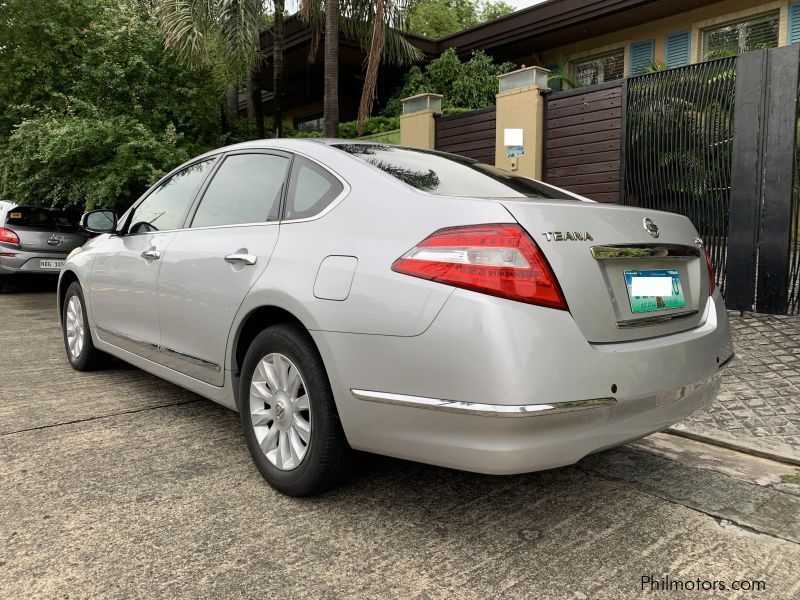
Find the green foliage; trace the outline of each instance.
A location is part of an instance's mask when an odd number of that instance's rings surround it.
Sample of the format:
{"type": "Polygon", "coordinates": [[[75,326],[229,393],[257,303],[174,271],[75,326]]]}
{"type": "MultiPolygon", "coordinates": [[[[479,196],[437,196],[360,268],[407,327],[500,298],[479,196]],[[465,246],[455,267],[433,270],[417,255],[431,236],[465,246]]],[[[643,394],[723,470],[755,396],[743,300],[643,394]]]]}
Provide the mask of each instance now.
{"type": "Polygon", "coordinates": [[[407,30],[412,33],[432,38],[440,38],[474,26],[480,23],[498,18],[514,11],[514,7],[501,0],[481,2],[477,0],[416,0],[409,3],[405,17],[407,30]]]}
{"type": "MultiPolygon", "coordinates": [[[[395,130],[400,128],[399,118],[393,117],[376,116],[365,119],[363,135],[371,135],[395,130]]],[[[357,130],[357,121],[352,121],[339,124],[339,137],[348,139],[359,137],[357,130]]]]}
{"type": "Polygon", "coordinates": [[[37,205],[52,206],[76,206],[88,209],[103,207],[124,209],[153,182],[170,169],[188,159],[189,154],[179,146],[181,136],[172,124],[158,134],[133,118],[124,116],[106,116],[89,108],[84,115],[64,115],[48,112],[22,122],[11,137],[0,161],[0,183],[5,197],[37,205]]]}
{"type": "Polygon", "coordinates": [[[220,92],[207,68],[184,68],[165,47],[147,2],[129,0],[1,0],[0,11],[0,72],[15,74],[0,78],[0,196],[21,202],[37,205],[115,206],[122,209],[161,174],[191,156],[219,144],[220,92]]]}
{"type": "Polygon", "coordinates": [[[480,22],[490,21],[507,15],[515,11],[515,7],[501,0],[495,1],[487,1],[482,4],[479,13],[479,18],[480,22]]]}
{"type": "Polygon", "coordinates": [[[474,52],[468,61],[462,63],[453,49],[449,49],[423,69],[412,67],[404,78],[403,84],[393,94],[384,111],[385,116],[399,116],[402,111],[401,99],[424,92],[443,94],[443,109],[454,107],[469,109],[476,109],[494,105],[498,87],[497,76],[517,68],[515,64],[510,62],[498,64],[489,56],[481,51],[474,52]]]}

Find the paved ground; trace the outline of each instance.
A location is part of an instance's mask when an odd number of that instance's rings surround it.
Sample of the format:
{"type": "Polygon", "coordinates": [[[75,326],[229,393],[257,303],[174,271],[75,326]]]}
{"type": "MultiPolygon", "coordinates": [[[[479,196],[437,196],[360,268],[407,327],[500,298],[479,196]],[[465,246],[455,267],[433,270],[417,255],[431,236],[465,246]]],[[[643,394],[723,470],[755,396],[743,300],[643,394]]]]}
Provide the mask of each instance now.
{"type": "Polygon", "coordinates": [[[734,438],[744,442],[774,450],[785,447],[800,456],[800,316],[779,316],[730,313],[737,357],[726,372],[721,392],[716,403],[709,409],[694,415],[682,423],[682,428],[714,437],[734,438]]]}
{"type": "Polygon", "coordinates": [[[591,457],[572,467],[519,477],[487,477],[377,457],[365,459],[354,479],[334,492],[314,499],[296,500],[277,495],[261,479],[249,460],[234,413],[121,363],[109,371],[87,374],[72,372],[64,358],[50,291],[0,295],[0,399],[0,597],[100,597],[449,598],[626,598],[640,595],[642,576],[680,580],[762,580],[767,591],[742,594],[726,592],[723,597],[791,598],[800,596],[800,496],[666,458],[678,452],[663,446],[660,456],[627,447],[591,457]]]}

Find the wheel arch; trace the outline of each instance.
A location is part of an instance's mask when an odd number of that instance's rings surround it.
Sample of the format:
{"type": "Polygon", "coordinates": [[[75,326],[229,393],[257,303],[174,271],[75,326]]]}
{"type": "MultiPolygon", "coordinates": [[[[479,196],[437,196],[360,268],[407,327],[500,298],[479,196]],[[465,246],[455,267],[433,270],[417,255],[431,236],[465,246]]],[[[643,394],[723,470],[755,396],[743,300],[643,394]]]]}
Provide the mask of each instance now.
{"type": "Polygon", "coordinates": [[[57,304],[59,319],[59,321],[62,325],[64,299],[68,288],[74,282],[81,283],[76,273],[72,270],[66,270],[60,274],[57,289],[57,304]]]}
{"type": "MultiPolygon", "coordinates": [[[[268,327],[283,323],[288,323],[296,326],[304,332],[309,333],[309,328],[294,314],[287,309],[274,305],[264,305],[253,309],[242,319],[233,338],[230,358],[232,385],[232,390],[237,410],[239,406],[239,375],[248,349],[257,335],[268,327]]],[[[310,333],[307,338],[319,354],[320,350],[310,333]]]]}

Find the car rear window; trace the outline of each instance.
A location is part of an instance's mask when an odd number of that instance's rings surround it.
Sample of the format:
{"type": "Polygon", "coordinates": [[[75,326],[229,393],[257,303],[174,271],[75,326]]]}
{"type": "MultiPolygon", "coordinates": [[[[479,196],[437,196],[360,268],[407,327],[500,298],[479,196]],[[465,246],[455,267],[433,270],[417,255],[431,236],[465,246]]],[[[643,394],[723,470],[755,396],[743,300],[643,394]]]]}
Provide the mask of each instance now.
{"type": "Polygon", "coordinates": [[[437,195],[494,198],[570,199],[574,198],[533,180],[510,173],[465,157],[433,151],[376,144],[353,144],[336,144],[334,146],[380,169],[399,180],[419,190],[437,195]]]}
{"type": "Polygon", "coordinates": [[[79,224],[81,213],[74,211],[55,210],[42,208],[20,206],[12,208],[8,211],[5,224],[10,225],[34,227],[66,229],[77,229],[79,224]]]}

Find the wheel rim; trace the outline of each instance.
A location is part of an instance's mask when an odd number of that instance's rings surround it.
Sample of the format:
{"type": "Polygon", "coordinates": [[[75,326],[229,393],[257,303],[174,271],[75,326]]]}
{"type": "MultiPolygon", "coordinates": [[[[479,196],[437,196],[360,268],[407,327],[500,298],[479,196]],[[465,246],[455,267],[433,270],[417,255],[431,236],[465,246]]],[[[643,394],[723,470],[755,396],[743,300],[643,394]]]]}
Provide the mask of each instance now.
{"type": "Polygon", "coordinates": [[[81,354],[85,344],[85,331],[82,306],[78,297],[73,295],[70,299],[67,306],[65,327],[69,352],[74,358],[78,358],[81,354]]]}
{"type": "Polygon", "coordinates": [[[295,365],[285,356],[279,353],[273,353],[262,358],[254,372],[250,388],[250,405],[251,421],[255,436],[261,450],[272,465],[282,470],[291,470],[297,468],[302,462],[307,453],[310,442],[312,421],[308,394],[302,375],[295,365]]]}

